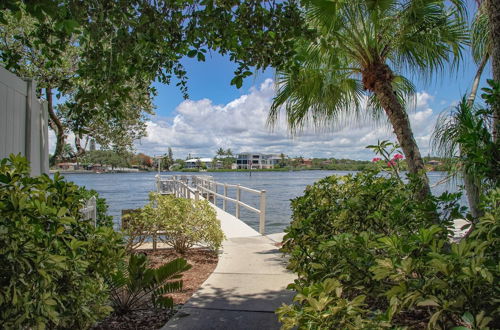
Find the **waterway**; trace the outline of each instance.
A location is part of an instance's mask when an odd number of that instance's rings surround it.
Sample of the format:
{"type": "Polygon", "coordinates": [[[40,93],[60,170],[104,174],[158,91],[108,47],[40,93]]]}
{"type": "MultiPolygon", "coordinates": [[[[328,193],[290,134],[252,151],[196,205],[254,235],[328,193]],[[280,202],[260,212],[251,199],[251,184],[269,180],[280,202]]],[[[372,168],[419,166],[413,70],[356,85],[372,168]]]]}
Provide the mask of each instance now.
{"type": "MultiPolygon", "coordinates": [[[[332,175],[343,175],[354,172],[336,171],[296,171],[292,172],[251,172],[226,172],[204,173],[213,176],[217,182],[232,184],[238,184],[258,190],[266,190],[267,197],[266,220],[266,233],[273,233],[282,232],[290,222],[291,217],[290,200],[303,194],[304,189],[309,185],[324,177],[332,175]]],[[[113,173],[91,174],[64,174],[65,178],[89,189],[95,189],[100,195],[106,199],[109,205],[109,214],[114,217],[115,227],[119,227],[122,209],[138,208],[144,206],[148,200],[148,193],[155,190],[155,172],[141,172],[139,173],[113,173]]],[[[258,231],[258,215],[242,208],[241,215],[242,220],[258,231]]],[[[242,200],[246,203],[258,208],[258,196],[243,191],[242,200]]],[[[429,172],[429,178],[432,185],[444,178],[445,172],[429,172]]],[[[444,184],[433,188],[433,193],[438,194],[446,190],[454,191],[457,187],[444,184]]],[[[163,175],[187,175],[191,173],[168,172],[163,175]]],[[[234,206],[228,203],[228,212],[234,214],[234,206]]],[[[229,195],[234,196],[235,192],[230,190],[229,195]]],[[[217,204],[221,207],[222,201],[218,200],[217,204]]]]}

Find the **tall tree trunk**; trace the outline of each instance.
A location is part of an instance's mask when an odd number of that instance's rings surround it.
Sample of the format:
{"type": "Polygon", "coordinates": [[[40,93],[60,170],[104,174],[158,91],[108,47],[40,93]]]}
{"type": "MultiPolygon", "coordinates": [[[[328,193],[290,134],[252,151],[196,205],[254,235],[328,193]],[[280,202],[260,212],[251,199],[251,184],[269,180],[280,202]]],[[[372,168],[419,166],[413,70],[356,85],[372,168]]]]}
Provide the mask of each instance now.
{"type": "MultiPolygon", "coordinates": [[[[471,215],[475,218],[477,218],[482,215],[479,205],[480,201],[481,185],[475,177],[469,173],[465,169],[462,169],[462,174],[470,211],[471,215]]],[[[482,59],[478,67],[473,83],[469,97],[467,99],[467,104],[469,107],[473,107],[476,96],[481,76],[485,66],[489,59],[489,54],[485,54],[482,59]]],[[[462,156],[462,152],[460,149],[460,153],[462,156]]]]}
{"type": "Polygon", "coordinates": [[[467,102],[469,106],[472,106],[474,103],[482,74],[485,67],[489,59],[489,55],[487,52],[483,57],[478,67],[473,83],[469,97],[467,98],[467,102]]]}
{"type": "Polygon", "coordinates": [[[386,113],[391,123],[402,150],[405,155],[408,166],[409,172],[416,175],[421,178],[420,187],[417,196],[420,200],[425,200],[431,193],[428,179],[425,170],[424,163],[417,144],[414,138],[409,119],[407,114],[397,97],[392,85],[392,80],[393,74],[389,67],[385,64],[378,64],[365,73],[371,76],[367,78],[364,77],[365,87],[369,87],[375,94],[386,113]]]}
{"type": "Polygon", "coordinates": [[[50,160],[50,165],[53,166],[62,160],[62,155],[66,137],[64,133],[64,128],[61,122],[57,116],[54,111],[53,104],[53,95],[50,87],[46,87],[46,96],[48,108],[49,119],[49,125],[54,132],[56,136],[56,146],[54,154],[50,160]]]}
{"type": "Polygon", "coordinates": [[[81,144],[81,140],[76,134],[75,137],[75,142],[76,152],[75,157],[80,157],[84,155],[86,151],[86,144],[88,143],[85,143],[85,146],[82,146],[81,144]]]}
{"type": "MultiPolygon", "coordinates": [[[[500,0],[487,0],[487,10],[489,22],[490,30],[491,50],[492,68],[493,78],[496,82],[500,82],[500,0]]],[[[493,137],[495,142],[499,142],[499,138],[500,122],[500,104],[498,103],[494,106],[493,123],[493,137]]]]}

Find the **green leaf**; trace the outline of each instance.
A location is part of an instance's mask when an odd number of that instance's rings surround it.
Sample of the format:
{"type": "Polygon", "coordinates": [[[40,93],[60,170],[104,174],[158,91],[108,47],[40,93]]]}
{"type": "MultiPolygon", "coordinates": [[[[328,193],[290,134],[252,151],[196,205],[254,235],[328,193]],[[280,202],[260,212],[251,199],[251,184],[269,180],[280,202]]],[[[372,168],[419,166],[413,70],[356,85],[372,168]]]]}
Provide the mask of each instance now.
{"type": "Polygon", "coordinates": [[[470,312],[466,312],[462,315],[462,319],[469,324],[474,324],[474,317],[470,312]]]}
{"type": "Polygon", "coordinates": [[[417,306],[428,306],[439,307],[440,305],[435,300],[431,299],[427,299],[422,301],[421,301],[417,303],[417,306]]]}
{"type": "Polygon", "coordinates": [[[243,83],[243,78],[241,76],[237,76],[232,79],[230,84],[233,85],[234,85],[238,88],[242,88],[241,87],[243,83]]]}
{"type": "Polygon", "coordinates": [[[60,208],[57,214],[57,216],[61,218],[62,217],[67,213],[68,209],[64,207],[63,207],[61,208],[60,208]]]}

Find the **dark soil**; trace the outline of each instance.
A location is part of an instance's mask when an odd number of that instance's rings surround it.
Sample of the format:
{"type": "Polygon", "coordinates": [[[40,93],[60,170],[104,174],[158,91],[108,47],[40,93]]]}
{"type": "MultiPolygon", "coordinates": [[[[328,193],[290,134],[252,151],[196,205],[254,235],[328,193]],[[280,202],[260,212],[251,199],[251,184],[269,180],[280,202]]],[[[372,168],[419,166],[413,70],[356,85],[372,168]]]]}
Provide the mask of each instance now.
{"type": "Polygon", "coordinates": [[[141,309],[122,315],[118,315],[112,314],[91,329],[96,330],[118,329],[123,330],[135,330],[158,329],[162,327],[193,294],[209,276],[214,270],[217,264],[218,258],[217,254],[203,249],[192,249],[184,255],[178,254],[171,249],[161,249],[156,251],[148,250],[141,250],[141,253],[146,253],[151,267],[158,267],[176,258],[182,257],[187,259],[192,268],[183,274],[183,291],[169,295],[174,299],[175,308],[171,310],[167,309],[157,309],[150,305],[145,306],[141,309]]]}

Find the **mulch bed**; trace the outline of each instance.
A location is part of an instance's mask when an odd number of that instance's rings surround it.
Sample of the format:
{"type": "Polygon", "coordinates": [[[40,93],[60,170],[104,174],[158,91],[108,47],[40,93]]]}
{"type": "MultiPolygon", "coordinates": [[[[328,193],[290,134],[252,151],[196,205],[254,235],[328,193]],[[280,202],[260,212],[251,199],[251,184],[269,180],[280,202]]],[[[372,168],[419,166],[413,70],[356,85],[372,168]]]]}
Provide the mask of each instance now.
{"type": "Polygon", "coordinates": [[[176,258],[182,257],[187,259],[192,268],[183,274],[183,291],[169,295],[174,299],[175,307],[173,310],[163,309],[158,309],[151,306],[144,306],[144,308],[124,315],[116,315],[112,314],[91,329],[96,330],[114,329],[127,330],[160,329],[193,294],[209,276],[214,270],[218,261],[218,257],[216,253],[202,249],[192,249],[184,255],[177,254],[173,249],[160,249],[156,251],[148,250],[140,250],[141,253],[146,253],[151,267],[158,267],[176,258]]]}

